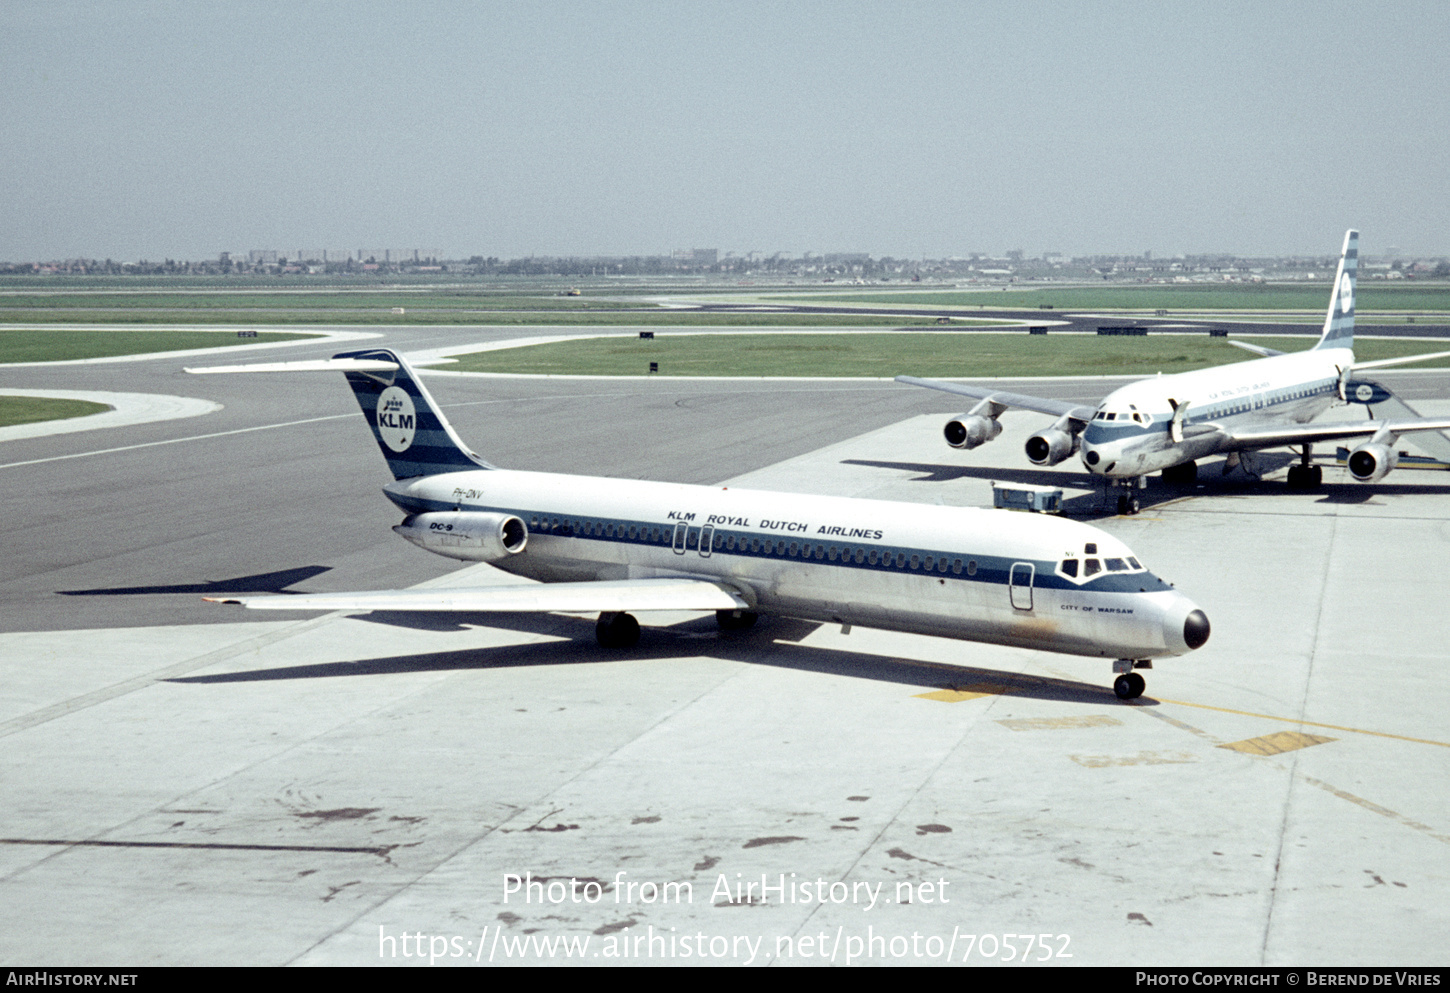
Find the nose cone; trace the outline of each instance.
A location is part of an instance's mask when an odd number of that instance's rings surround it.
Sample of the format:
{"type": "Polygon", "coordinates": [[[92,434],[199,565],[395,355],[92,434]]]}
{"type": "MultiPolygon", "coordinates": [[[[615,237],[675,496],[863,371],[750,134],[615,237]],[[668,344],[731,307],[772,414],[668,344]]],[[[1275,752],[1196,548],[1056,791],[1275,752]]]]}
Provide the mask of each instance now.
{"type": "Polygon", "coordinates": [[[1173,655],[1183,655],[1202,647],[1208,640],[1211,628],[1205,612],[1189,599],[1174,591],[1172,597],[1162,613],[1162,628],[1164,643],[1168,652],[1173,655]]]}
{"type": "Polygon", "coordinates": [[[1211,629],[1209,620],[1201,609],[1194,609],[1186,617],[1183,628],[1183,638],[1188,648],[1195,650],[1201,647],[1208,641],[1211,629]]]}

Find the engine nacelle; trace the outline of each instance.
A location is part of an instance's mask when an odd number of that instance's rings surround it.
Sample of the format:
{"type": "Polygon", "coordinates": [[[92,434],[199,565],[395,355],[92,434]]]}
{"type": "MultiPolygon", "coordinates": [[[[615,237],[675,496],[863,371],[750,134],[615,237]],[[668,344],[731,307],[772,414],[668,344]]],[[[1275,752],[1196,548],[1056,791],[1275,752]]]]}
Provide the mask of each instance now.
{"type": "Polygon", "coordinates": [[[1025,451],[1032,464],[1052,466],[1060,463],[1078,451],[1080,444],[1079,436],[1054,426],[1030,437],[1025,444],[1025,451]]]}
{"type": "Polygon", "coordinates": [[[528,537],[527,527],[520,518],[507,514],[455,511],[451,512],[432,512],[408,516],[394,531],[416,545],[434,553],[461,560],[491,562],[500,560],[524,551],[528,537]]]}
{"type": "Polygon", "coordinates": [[[1360,446],[1350,453],[1347,464],[1351,474],[1356,481],[1368,483],[1377,482],[1397,465],[1399,454],[1392,446],[1371,441],[1360,446]]]}
{"type": "Polygon", "coordinates": [[[956,448],[972,449],[997,437],[1002,432],[1002,425],[996,419],[979,415],[966,414],[947,423],[944,430],[944,435],[949,445],[956,448]]]}

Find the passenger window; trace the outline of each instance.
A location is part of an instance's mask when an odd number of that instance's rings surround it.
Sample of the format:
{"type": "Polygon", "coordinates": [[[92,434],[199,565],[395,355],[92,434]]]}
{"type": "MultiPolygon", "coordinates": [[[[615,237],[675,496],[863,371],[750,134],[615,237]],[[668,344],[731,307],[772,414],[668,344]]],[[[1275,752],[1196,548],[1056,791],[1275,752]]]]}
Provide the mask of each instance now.
{"type": "Polygon", "coordinates": [[[869,564],[875,566],[878,562],[879,553],[878,550],[873,548],[870,552],[868,558],[869,564]]]}
{"type": "Polygon", "coordinates": [[[913,554],[910,558],[910,567],[917,570],[920,566],[921,560],[918,555],[913,554]]]}
{"type": "Polygon", "coordinates": [[[903,568],[906,562],[906,557],[905,553],[900,552],[897,553],[895,563],[897,568],[903,568]]]}
{"type": "Polygon", "coordinates": [[[970,576],[975,576],[977,572],[977,562],[974,560],[969,560],[967,564],[967,574],[970,576]]]}
{"type": "Polygon", "coordinates": [[[1078,574],[1078,562],[1075,558],[1064,559],[1060,566],[1060,571],[1065,575],[1069,577],[1076,578],[1078,574]]]}
{"type": "Polygon", "coordinates": [[[789,555],[792,557],[796,557],[799,551],[799,547],[798,543],[792,542],[789,547],[789,555]]]}
{"type": "Polygon", "coordinates": [[[858,564],[864,563],[865,558],[865,553],[863,549],[857,548],[854,554],[854,561],[858,564]]]}
{"type": "Polygon", "coordinates": [[[786,542],[783,540],[779,540],[775,546],[775,555],[784,555],[786,548],[786,542]]]}
{"type": "Polygon", "coordinates": [[[952,570],[955,575],[961,575],[963,568],[963,561],[958,558],[953,561],[952,566],[952,570]]]}
{"type": "Polygon", "coordinates": [[[1089,558],[1085,560],[1084,573],[1084,577],[1090,577],[1101,571],[1101,565],[1099,560],[1095,558],[1089,558]]]}
{"type": "Polygon", "coordinates": [[[823,559],[825,553],[824,546],[817,544],[814,550],[814,557],[818,560],[823,559]]]}

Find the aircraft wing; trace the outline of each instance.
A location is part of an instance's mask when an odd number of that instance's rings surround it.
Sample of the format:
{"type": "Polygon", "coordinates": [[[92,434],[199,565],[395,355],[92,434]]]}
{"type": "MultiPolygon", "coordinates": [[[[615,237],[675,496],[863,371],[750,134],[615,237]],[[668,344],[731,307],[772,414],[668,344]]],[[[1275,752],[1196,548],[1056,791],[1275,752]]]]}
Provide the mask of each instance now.
{"type": "Polygon", "coordinates": [[[203,598],[210,602],[236,604],[252,609],[298,610],[385,610],[439,612],[599,612],[665,610],[751,610],[753,606],[741,593],[726,584],[690,578],[654,578],[633,580],[574,582],[464,588],[438,588],[364,592],[203,598]]]}
{"type": "Polygon", "coordinates": [[[1450,418],[1420,418],[1416,419],[1374,419],[1361,421],[1297,425],[1276,425],[1259,428],[1250,427],[1230,429],[1213,425],[1227,439],[1220,449],[1253,449],[1348,439],[1358,437],[1371,437],[1380,433],[1395,435],[1417,432],[1450,430],[1450,418]]]}
{"type": "Polygon", "coordinates": [[[1066,416],[1085,423],[1091,420],[1095,411],[1094,407],[1063,401],[1025,395],[984,387],[901,375],[895,377],[896,381],[911,385],[939,390],[981,400],[989,400],[998,404],[1026,409],[1056,417],[1066,416]]]}

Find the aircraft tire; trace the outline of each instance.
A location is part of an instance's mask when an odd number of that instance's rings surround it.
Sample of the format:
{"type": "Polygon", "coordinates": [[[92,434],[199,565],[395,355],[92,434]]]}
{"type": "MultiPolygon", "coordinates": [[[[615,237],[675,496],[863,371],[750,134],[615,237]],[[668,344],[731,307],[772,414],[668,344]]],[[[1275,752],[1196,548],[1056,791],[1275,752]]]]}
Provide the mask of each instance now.
{"type": "Polygon", "coordinates": [[[1146,687],[1146,683],[1142,676],[1135,672],[1121,674],[1115,679],[1113,688],[1116,696],[1120,699],[1125,700],[1137,698],[1143,693],[1146,687]]]}
{"type": "Polygon", "coordinates": [[[1289,467],[1287,480],[1288,488],[1296,490],[1311,490],[1318,489],[1322,484],[1322,467],[1317,465],[1306,466],[1301,464],[1294,464],[1289,467]]]}
{"type": "Polygon", "coordinates": [[[630,614],[624,612],[602,613],[596,626],[596,638],[601,647],[608,649],[621,649],[631,647],[638,643],[640,636],[640,627],[637,620],[630,614]]]}
{"type": "Polygon", "coordinates": [[[1197,467],[1195,461],[1189,461],[1179,465],[1166,468],[1162,472],[1162,480],[1165,484],[1175,486],[1193,486],[1197,479],[1197,467]]]}
{"type": "Polygon", "coordinates": [[[718,627],[723,631],[739,631],[746,630],[754,626],[758,619],[758,613],[751,611],[717,610],[716,614],[718,627]]]}

